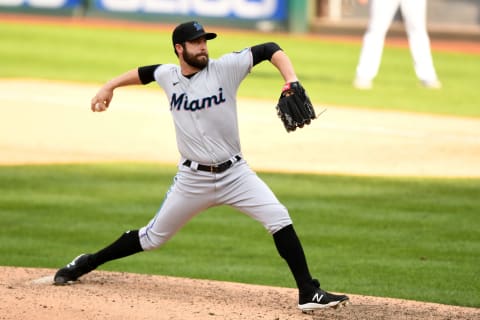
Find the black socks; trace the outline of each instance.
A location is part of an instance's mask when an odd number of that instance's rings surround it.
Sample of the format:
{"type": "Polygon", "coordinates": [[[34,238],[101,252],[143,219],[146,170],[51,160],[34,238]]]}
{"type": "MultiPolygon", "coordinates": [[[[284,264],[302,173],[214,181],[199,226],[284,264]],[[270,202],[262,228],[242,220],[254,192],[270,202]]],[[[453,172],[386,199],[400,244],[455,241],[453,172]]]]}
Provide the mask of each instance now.
{"type": "Polygon", "coordinates": [[[310,274],[302,246],[292,225],[289,225],[273,234],[274,241],[277,249],[281,257],[285,259],[293,275],[297,285],[300,291],[309,290],[312,285],[312,278],[310,274]]]}
{"type": "Polygon", "coordinates": [[[96,268],[100,265],[112,260],[121,258],[143,251],[142,246],[141,248],[138,232],[138,230],[126,231],[120,238],[119,238],[114,242],[110,245],[99,251],[91,256],[89,263],[96,268]]]}
{"type": "MultiPolygon", "coordinates": [[[[310,274],[302,246],[292,225],[289,225],[273,234],[274,241],[277,249],[281,257],[285,259],[292,273],[298,287],[300,291],[311,290],[312,284],[312,278],[310,274]]],[[[95,268],[109,261],[125,257],[143,251],[139,241],[138,229],[126,232],[114,242],[105,248],[90,256],[89,263],[93,268],[95,268]]]]}

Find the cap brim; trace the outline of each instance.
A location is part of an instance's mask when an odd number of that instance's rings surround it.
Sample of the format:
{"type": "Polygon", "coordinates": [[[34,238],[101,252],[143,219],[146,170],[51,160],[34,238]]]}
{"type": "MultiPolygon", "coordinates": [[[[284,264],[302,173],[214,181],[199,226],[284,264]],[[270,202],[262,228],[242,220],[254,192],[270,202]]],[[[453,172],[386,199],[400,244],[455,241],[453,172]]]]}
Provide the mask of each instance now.
{"type": "Polygon", "coordinates": [[[186,41],[191,41],[197,39],[201,37],[205,37],[206,40],[211,40],[217,37],[217,34],[215,33],[210,33],[204,32],[204,33],[197,35],[196,35],[186,41]]]}

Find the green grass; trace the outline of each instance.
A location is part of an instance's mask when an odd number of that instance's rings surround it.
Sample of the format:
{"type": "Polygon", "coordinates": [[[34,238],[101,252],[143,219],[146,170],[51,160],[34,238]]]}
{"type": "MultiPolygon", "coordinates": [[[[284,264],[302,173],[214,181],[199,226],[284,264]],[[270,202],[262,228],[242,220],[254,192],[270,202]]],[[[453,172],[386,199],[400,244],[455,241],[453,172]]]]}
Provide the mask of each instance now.
{"type": "MultiPolygon", "coordinates": [[[[370,91],[358,91],[351,87],[360,48],[360,44],[329,42],[318,39],[278,34],[230,33],[226,34],[221,32],[218,39],[208,43],[211,55],[214,59],[222,54],[267,41],[276,41],[288,53],[294,64],[298,75],[316,105],[328,104],[411,111],[479,117],[480,91],[476,89],[480,70],[480,60],[477,55],[434,52],[435,65],[445,87],[438,91],[421,88],[414,74],[410,52],[405,48],[385,48],[380,73],[375,82],[375,89],[370,91]]],[[[73,26],[20,25],[0,22],[0,59],[2,63],[0,70],[0,78],[36,78],[103,83],[114,76],[141,65],[177,62],[171,44],[170,31],[142,31],[84,28],[73,26]]],[[[255,68],[240,87],[239,95],[276,101],[283,81],[277,71],[268,63],[263,63],[255,68]]]]}
{"type": "MultiPolygon", "coordinates": [[[[480,263],[480,201],[478,197],[480,179],[440,179],[360,177],[261,173],[260,175],[289,209],[302,242],[313,274],[321,279],[322,285],[332,291],[403,298],[475,307],[480,307],[478,296],[480,285],[478,267],[480,263]]],[[[58,268],[80,253],[95,251],[112,242],[125,230],[139,228],[148,222],[158,209],[175,173],[175,168],[151,164],[101,164],[97,165],[0,166],[0,265],[58,268]]],[[[277,254],[271,236],[255,221],[227,207],[218,207],[206,211],[191,221],[168,243],[160,249],[108,263],[100,269],[212,279],[290,287],[295,285],[286,265],[277,254]]]]}

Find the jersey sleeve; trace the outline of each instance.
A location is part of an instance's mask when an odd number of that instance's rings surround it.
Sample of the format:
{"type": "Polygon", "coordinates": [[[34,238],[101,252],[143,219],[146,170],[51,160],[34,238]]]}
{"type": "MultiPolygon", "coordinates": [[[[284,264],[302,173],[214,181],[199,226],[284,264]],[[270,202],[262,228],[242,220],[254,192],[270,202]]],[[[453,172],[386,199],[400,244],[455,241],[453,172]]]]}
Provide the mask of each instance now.
{"type": "Polygon", "coordinates": [[[249,47],[239,52],[235,52],[224,55],[215,61],[214,67],[214,71],[218,74],[220,79],[228,79],[230,85],[234,87],[238,87],[243,79],[246,77],[251,70],[253,63],[252,53],[249,47]]]}
{"type": "Polygon", "coordinates": [[[175,65],[171,64],[163,64],[158,66],[155,70],[153,74],[154,79],[164,90],[168,90],[172,85],[173,82],[179,81],[178,78],[179,71],[179,67],[175,65]]]}

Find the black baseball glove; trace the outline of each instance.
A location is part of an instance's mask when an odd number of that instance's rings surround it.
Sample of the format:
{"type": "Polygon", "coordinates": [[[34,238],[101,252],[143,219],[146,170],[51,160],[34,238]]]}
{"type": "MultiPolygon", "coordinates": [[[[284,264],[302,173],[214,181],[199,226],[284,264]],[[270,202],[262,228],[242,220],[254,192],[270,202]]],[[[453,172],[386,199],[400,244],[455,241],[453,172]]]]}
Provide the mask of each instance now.
{"type": "Polygon", "coordinates": [[[305,125],[310,124],[311,120],[316,119],[315,111],[311,102],[304,89],[298,81],[285,84],[276,107],[277,111],[277,114],[282,121],[287,132],[295,131],[297,127],[301,128],[305,125]]]}

